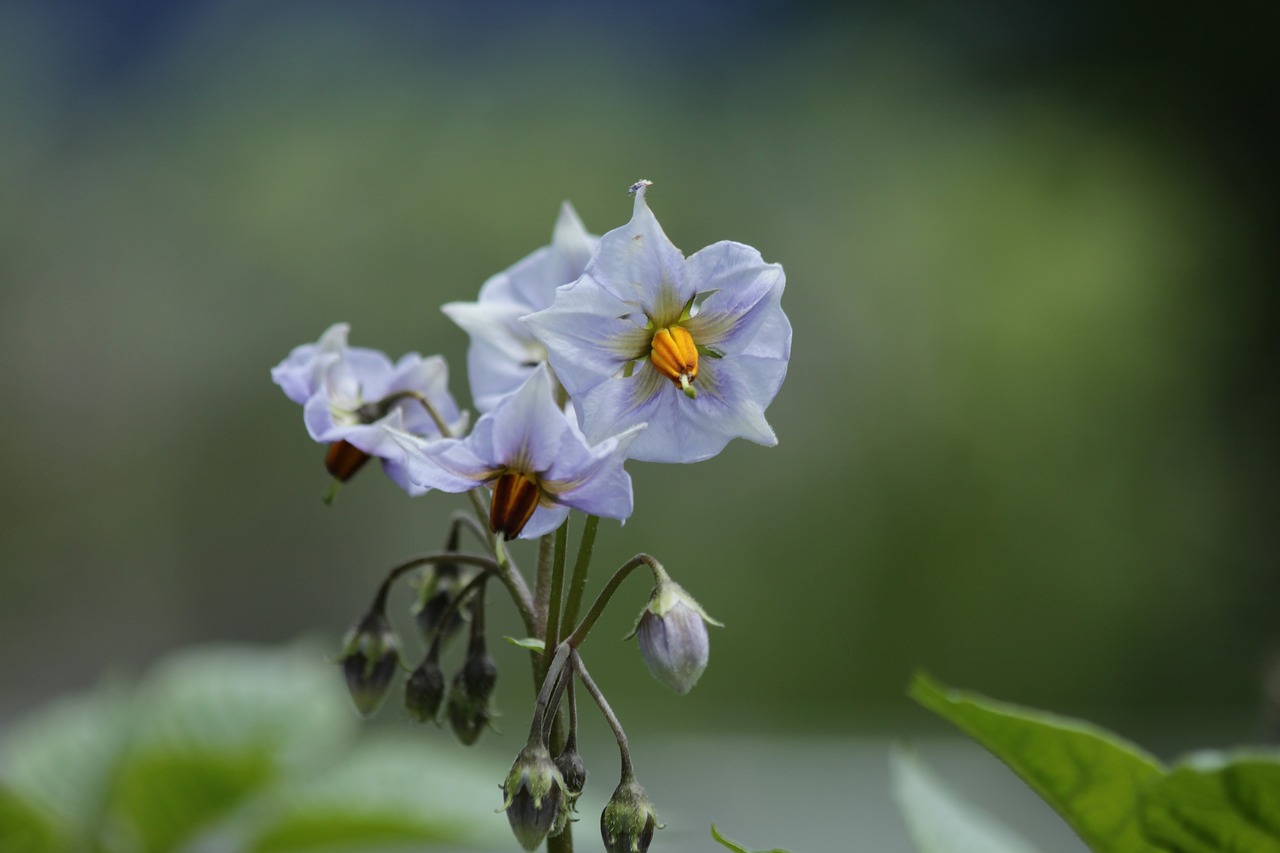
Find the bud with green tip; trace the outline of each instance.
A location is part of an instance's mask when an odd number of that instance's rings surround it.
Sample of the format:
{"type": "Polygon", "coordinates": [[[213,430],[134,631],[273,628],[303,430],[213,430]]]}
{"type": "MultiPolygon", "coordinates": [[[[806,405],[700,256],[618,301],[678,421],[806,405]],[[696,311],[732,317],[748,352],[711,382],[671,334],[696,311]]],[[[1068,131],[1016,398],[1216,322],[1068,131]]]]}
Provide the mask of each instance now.
{"type": "Polygon", "coordinates": [[[526,851],[533,851],[549,836],[557,835],[567,824],[571,796],[566,789],[564,779],[544,744],[535,743],[526,746],[517,757],[503,785],[504,799],[502,810],[506,811],[513,832],[517,840],[526,851]]]}
{"type": "Polygon", "coordinates": [[[652,840],[655,829],[659,828],[655,811],[643,788],[631,777],[626,777],[617,787],[601,815],[601,834],[607,853],[646,853],[652,840]]]}
{"type": "Polygon", "coordinates": [[[473,637],[463,667],[456,675],[448,698],[447,711],[451,726],[455,734],[464,745],[473,745],[492,717],[491,698],[496,685],[497,669],[494,660],[487,650],[483,637],[473,637]]]}
{"type": "Polygon", "coordinates": [[[429,653],[414,670],[406,681],[404,697],[406,710],[420,722],[435,721],[446,696],[444,677],[436,655],[429,653]]]}
{"type": "Polygon", "coordinates": [[[707,666],[709,655],[707,624],[722,626],[719,622],[710,617],[686,591],[668,577],[663,576],[653,590],[648,603],[630,635],[637,638],[644,661],[655,679],[678,694],[685,694],[694,686],[707,666]]]}
{"type": "Polygon", "coordinates": [[[352,627],[344,639],[342,652],[338,661],[342,666],[348,689],[357,710],[362,716],[368,717],[376,711],[384,699],[399,664],[399,641],[385,616],[380,611],[371,611],[352,627]]]}

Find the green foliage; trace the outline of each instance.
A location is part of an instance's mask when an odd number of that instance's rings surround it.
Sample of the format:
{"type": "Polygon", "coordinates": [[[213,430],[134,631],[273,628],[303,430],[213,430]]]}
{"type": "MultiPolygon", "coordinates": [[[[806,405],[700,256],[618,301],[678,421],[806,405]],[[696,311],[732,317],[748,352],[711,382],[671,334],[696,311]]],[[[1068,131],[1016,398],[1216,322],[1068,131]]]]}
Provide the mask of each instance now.
{"type": "Polygon", "coordinates": [[[1036,848],[1009,829],[958,797],[943,784],[918,756],[898,748],[890,755],[894,795],[902,811],[912,839],[920,853],[1036,853],[1036,848]]]}
{"type": "Polygon", "coordinates": [[[1164,849],[1182,853],[1280,853],[1280,763],[1275,756],[1246,756],[1230,759],[1214,754],[1206,754],[1178,765],[1148,790],[1142,805],[1142,824],[1146,834],[1164,849]]]}
{"type": "Polygon", "coordinates": [[[297,648],[278,651],[220,648],[185,652],[172,657],[134,690],[115,685],[89,696],[63,702],[10,733],[0,747],[0,852],[122,849],[151,853],[210,845],[257,851],[374,850],[389,846],[466,846],[485,840],[488,831],[501,838],[503,827],[478,800],[500,774],[438,752],[418,739],[355,737],[354,719],[339,675],[317,649],[297,648]]]}
{"type": "Polygon", "coordinates": [[[711,834],[714,840],[735,853],[787,853],[787,851],[775,848],[769,851],[751,851],[739,844],[728,839],[721,835],[714,823],[711,826],[711,834]]]}
{"type": "MultiPolygon", "coordinates": [[[[1100,853],[1280,853],[1280,755],[1273,752],[1226,756],[1215,753],[1199,753],[1168,770],[1141,749],[1094,725],[994,701],[964,692],[946,689],[921,673],[911,683],[910,696],[957,726],[1007,764],[1064,817],[1091,849],[1100,853]]],[[[909,783],[917,790],[904,797],[901,778],[898,797],[922,852],[967,850],[953,841],[958,836],[952,831],[945,847],[921,839],[920,826],[948,820],[955,803],[934,802],[931,814],[926,814],[927,799],[937,791],[920,790],[919,780],[909,783]]],[[[990,843],[973,849],[1000,850],[990,843]]]]}

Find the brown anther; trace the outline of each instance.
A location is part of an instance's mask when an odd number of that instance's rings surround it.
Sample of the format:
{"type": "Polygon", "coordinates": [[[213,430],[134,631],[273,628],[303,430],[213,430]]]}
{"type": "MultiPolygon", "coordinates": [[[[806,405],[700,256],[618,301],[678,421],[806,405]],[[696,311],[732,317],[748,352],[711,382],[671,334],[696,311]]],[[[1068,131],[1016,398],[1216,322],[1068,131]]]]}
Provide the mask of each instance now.
{"type": "Polygon", "coordinates": [[[535,478],[521,472],[509,471],[500,476],[494,484],[490,511],[489,526],[492,533],[501,533],[508,540],[516,538],[522,530],[539,504],[540,488],[535,478]]]}
{"type": "Polygon", "coordinates": [[[683,326],[673,326],[658,331],[652,338],[651,361],[654,367],[663,375],[670,379],[688,394],[692,391],[691,384],[698,374],[698,351],[690,333],[683,326]]]}
{"type": "Polygon", "coordinates": [[[329,444],[325,459],[325,466],[329,473],[340,482],[347,482],[369,459],[370,455],[343,440],[329,444]]]}

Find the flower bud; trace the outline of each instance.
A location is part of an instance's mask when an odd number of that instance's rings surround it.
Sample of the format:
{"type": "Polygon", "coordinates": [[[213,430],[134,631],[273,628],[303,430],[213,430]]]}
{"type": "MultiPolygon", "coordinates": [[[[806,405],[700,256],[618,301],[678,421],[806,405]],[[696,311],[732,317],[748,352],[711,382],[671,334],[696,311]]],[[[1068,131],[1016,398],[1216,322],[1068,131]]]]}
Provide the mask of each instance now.
{"type": "Polygon", "coordinates": [[[432,571],[425,573],[419,591],[418,598],[411,611],[425,643],[431,643],[437,631],[443,631],[442,639],[446,641],[456,635],[466,621],[465,609],[456,607],[447,624],[442,626],[442,622],[458,594],[470,579],[454,563],[440,563],[432,571]]]}
{"type": "Polygon", "coordinates": [[[406,681],[404,697],[405,707],[412,716],[420,722],[435,721],[444,702],[446,691],[443,673],[436,657],[429,654],[414,670],[406,681]]]}
{"type": "Polygon", "coordinates": [[[548,835],[558,834],[567,823],[570,797],[566,790],[564,780],[544,745],[527,745],[518,756],[503,785],[504,799],[502,810],[506,811],[514,836],[526,851],[534,851],[548,835]]]}
{"type": "Polygon", "coordinates": [[[650,845],[655,829],[659,827],[654,809],[643,788],[632,778],[626,778],[619,784],[601,815],[601,834],[607,853],[646,853],[650,845]]]}
{"type": "Polygon", "coordinates": [[[694,686],[707,666],[709,655],[709,640],[706,624],[722,625],[707,614],[692,597],[673,581],[664,577],[655,587],[630,636],[637,636],[643,659],[654,678],[678,694],[685,694],[694,686]]]}
{"type": "Polygon", "coordinates": [[[583,790],[587,775],[584,762],[577,749],[576,738],[572,737],[567,741],[564,749],[555,759],[555,763],[564,780],[566,790],[575,797],[583,790]]]}
{"type": "Polygon", "coordinates": [[[478,642],[473,638],[464,666],[455,676],[448,700],[447,711],[451,726],[455,734],[464,745],[474,744],[492,717],[490,705],[497,678],[496,663],[488,653],[482,638],[478,642]]]}
{"type": "Polygon", "coordinates": [[[348,632],[343,642],[343,650],[339,658],[350,694],[357,711],[363,716],[370,716],[377,710],[385,697],[399,662],[399,641],[383,613],[374,611],[367,614],[348,632]]]}

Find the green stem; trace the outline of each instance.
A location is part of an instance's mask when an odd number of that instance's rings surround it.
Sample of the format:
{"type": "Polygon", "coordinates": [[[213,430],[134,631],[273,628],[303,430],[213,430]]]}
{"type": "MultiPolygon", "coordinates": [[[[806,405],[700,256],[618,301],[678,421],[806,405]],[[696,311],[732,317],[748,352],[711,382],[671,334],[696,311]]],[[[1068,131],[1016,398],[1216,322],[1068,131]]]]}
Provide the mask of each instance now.
{"type": "MultiPolygon", "coordinates": [[[[535,621],[534,636],[541,636],[545,631],[548,615],[551,576],[553,557],[553,535],[546,534],[539,538],[537,566],[533,598],[533,604],[535,621]]],[[[553,649],[555,646],[548,645],[545,649],[553,649]]]]}
{"type": "Polygon", "coordinates": [[[581,622],[563,644],[575,649],[580,646],[609,602],[614,593],[631,571],[641,566],[647,566],[653,572],[655,583],[659,583],[668,576],[661,565],[652,555],[641,553],[632,558],[617,570],[604,587],[581,622]]]}
{"type": "Polygon", "coordinates": [[[567,541],[568,519],[555,531],[554,551],[551,567],[545,624],[544,649],[553,649],[559,644],[560,615],[567,541]]]}
{"type": "Polygon", "coordinates": [[[592,555],[594,542],[600,519],[596,516],[589,515],[586,520],[577,554],[575,565],[571,578],[569,591],[563,617],[563,624],[568,627],[576,623],[587,580],[587,574],[592,555]]]}
{"type": "Polygon", "coordinates": [[[578,677],[601,711],[613,731],[620,751],[621,767],[621,782],[634,781],[634,776],[627,737],[620,723],[603,694],[590,676],[580,656],[575,652],[571,661],[578,677]]]}

